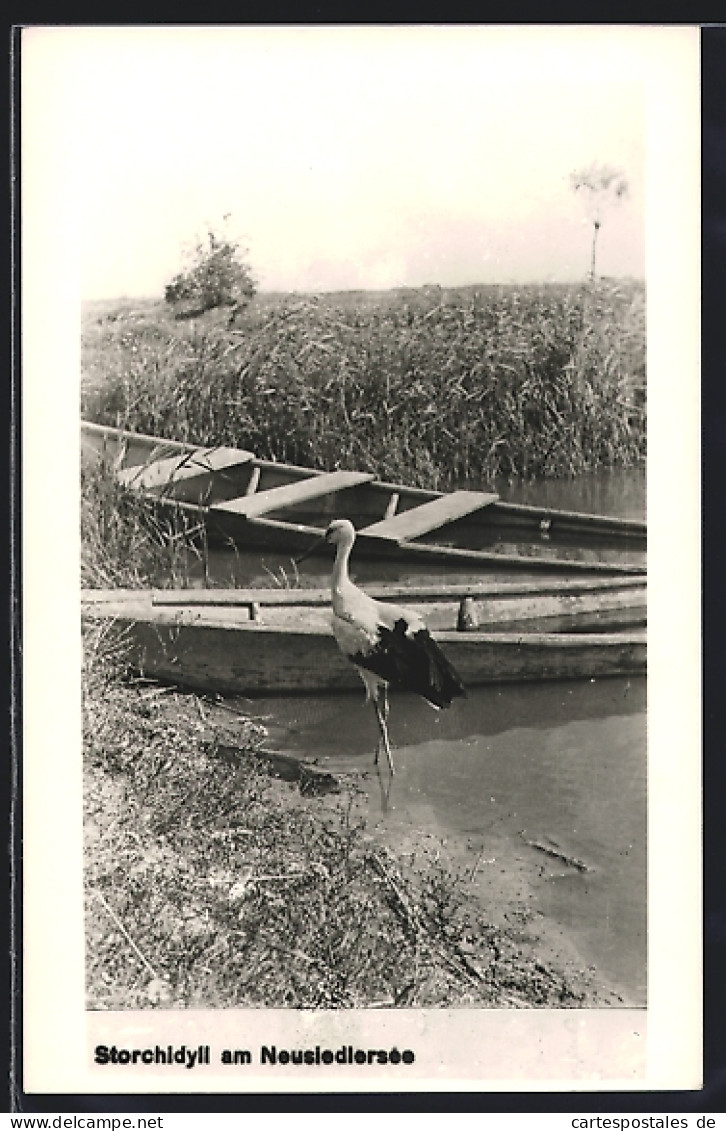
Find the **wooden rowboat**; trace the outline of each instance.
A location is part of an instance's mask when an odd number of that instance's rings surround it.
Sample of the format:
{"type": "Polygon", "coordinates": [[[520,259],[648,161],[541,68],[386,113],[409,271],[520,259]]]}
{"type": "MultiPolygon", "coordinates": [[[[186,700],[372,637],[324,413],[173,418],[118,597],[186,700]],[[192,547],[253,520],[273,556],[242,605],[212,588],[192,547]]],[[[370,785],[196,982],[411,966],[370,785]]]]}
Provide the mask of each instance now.
{"type": "MultiPolygon", "coordinates": [[[[330,597],[327,590],[271,590],[83,591],[82,609],[85,622],[107,622],[122,636],[136,671],[148,677],[205,692],[245,695],[346,690],[360,686],[355,669],[340,654],[330,628],[330,597]]],[[[421,612],[434,635],[468,687],[497,682],[591,678],[646,673],[646,594],[643,580],[635,579],[575,580],[554,584],[464,585],[410,589],[383,585],[366,587],[376,599],[402,601],[421,612]]]]}
{"type": "Polygon", "coordinates": [[[93,460],[105,459],[123,484],[163,510],[189,514],[192,521],[202,517],[211,542],[230,543],[239,548],[277,550],[294,555],[304,552],[334,517],[348,517],[357,528],[356,556],[402,560],[418,568],[443,564],[470,572],[512,568],[563,573],[643,574],[645,570],[646,528],[643,522],[506,503],[494,492],[463,490],[442,493],[378,481],[369,473],[344,470],[321,472],[257,458],[251,451],[225,447],[203,448],[83,422],[81,432],[83,458],[93,460]]]}

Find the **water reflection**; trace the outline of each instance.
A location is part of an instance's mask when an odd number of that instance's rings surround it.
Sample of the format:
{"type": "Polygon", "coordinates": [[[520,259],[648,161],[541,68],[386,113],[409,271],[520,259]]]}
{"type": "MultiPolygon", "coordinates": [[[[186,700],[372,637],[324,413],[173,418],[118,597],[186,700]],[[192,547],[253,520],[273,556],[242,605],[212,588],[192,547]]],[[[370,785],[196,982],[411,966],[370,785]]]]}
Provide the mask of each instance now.
{"type": "Polygon", "coordinates": [[[503,500],[509,502],[596,514],[643,521],[646,517],[646,469],[642,466],[629,469],[617,469],[588,474],[565,479],[550,479],[527,483],[497,481],[495,488],[503,500]]]}
{"type": "Polygon", "coordinates": [[[373,713],[361,694],[254,701],[252,710],[266,717],[272,744],[281,750],[316,757],[323,767],[363,770],[370,826],[394,841],[411,829],[425,830],[439,837],[472,837],[488,852],[512,861],[524,852],[530,860],[536,903],[574,937],[586,964],[593,963],[636,1003],[645,1000],[646,895],[646,761],[645,680],[613,680],[477,688],[447,711],[435,713],[417,698],[401,694],[392,697],[390,724],[397,773],[388,799],[373,769],[376,728],[373,713]],[[586,865],[586,872],[565,867],[531,844],[548,845],[586,865]]]}

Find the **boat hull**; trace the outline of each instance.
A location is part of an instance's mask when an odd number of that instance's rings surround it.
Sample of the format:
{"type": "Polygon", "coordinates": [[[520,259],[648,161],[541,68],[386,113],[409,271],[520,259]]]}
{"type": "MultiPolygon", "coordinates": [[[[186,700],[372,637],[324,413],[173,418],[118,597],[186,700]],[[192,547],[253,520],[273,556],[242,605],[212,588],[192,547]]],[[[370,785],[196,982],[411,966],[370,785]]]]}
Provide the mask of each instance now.
{"type": "MultiPolygon", "coordinates": [[[[222,605],[210,607],[164,603],[155,605],[150,594],[88,595],[82,607],[86,623],[105,621],[124,644],[130,663],[140,675],[198,691],[223,694],[256,695],[344,691],[361,686],[355,669],[340,653],[331,632],[328,609],[318,606],[281,608],[276,623],[263,623],[256,601],[248,608],[222,605]]],[[[502,682],[564,680],[646,674],[646,631],[590,632],[511,631],[512,621],[499,623],[497,631],[444,629],[432,633],[468,687],[502,682]]]]}

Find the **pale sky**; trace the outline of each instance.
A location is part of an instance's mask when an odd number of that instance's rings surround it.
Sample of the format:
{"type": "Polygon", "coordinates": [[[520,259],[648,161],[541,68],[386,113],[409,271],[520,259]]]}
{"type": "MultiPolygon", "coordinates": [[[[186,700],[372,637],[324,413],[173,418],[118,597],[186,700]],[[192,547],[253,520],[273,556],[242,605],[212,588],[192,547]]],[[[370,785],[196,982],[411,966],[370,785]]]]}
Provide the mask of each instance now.
{"type": "Polygon", "coordinates": [[[62,151],[82,257],[82,293],[85,298],[158,295],[181,265],[182,248],[210,223],[215,226],[230,212],[232,234],[241,238],[258,283],[263,290],[320,290],[582,278],[588,271],[591,229],[568,181],[570,172],[598,160],[623,169],[630,187],[629,199],[605,219],[600,235],[598,267],[601,274],[645,276],[645,168],[648,65],[679,30],[651,28],[343,27],[32,28],[23,33],[23,139],[28,169],[42,168],[45,149],[62,151]]]}

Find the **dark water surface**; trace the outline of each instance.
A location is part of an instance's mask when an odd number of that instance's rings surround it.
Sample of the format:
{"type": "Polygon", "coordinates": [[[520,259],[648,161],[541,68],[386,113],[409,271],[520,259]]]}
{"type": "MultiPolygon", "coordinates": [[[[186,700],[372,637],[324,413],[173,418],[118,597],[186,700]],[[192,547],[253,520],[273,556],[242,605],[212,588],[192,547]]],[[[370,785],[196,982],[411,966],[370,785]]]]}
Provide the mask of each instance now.
{"type": "MultiPolygon", "coordinates": [[[[378,776],[371,772],[361,780],[368,793],[368,824],[394,844],[411,828],[442,838],[467,838],[482,849],[484,859],[527,859],[535,905],[573,940],[584,965],[594,965],[605,979],[621,989],[629,1005],[646,1003],[646,680],[610,680],[510,685],[475,689],[445,712],[434,712],[418,698],[402,694],[392,696],[390,727],[397,772],[387,800],[378,776]],[[583,864],[582,870],[533,846],[532,841],[583,864]]],[[[373,710],[365,703],[362,684],[360,694],[296,697],[247,701],[246,708],[266,718],[272,744],[281,750],[319,758],[321,762],[371,770],[377,734],[373,710]]],[[[512,501],[640,519],[645,518],[645,473],[638,469],[525,485],[496,485],[502,497],[512,501]]],[[[225,562],[238,584],[268,583],[290,570],[290,560],[249,556],[225,562]]],[[[411,578],[395,563],[368,562],[355,567],[358,581],[405,581],[411,578]]],[[[306,584],[327,584],[329,562],[310,560],[306,584]]]]}

